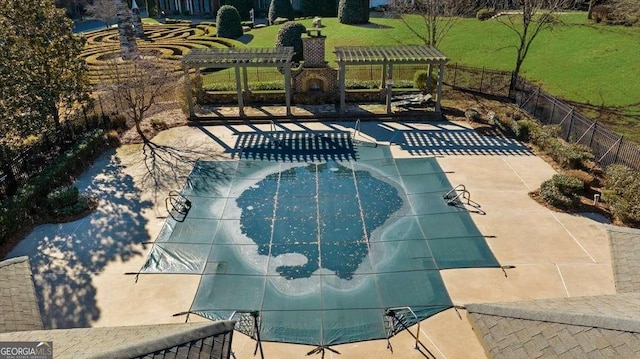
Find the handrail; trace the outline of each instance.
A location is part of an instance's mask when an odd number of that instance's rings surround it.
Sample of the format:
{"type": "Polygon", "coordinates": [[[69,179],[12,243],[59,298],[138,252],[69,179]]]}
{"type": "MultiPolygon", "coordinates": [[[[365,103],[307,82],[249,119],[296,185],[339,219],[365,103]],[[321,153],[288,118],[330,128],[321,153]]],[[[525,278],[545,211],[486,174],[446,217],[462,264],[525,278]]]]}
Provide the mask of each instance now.
{"type": "Polygon", "coordinates": [[[361,132],[361,120],[359,119],[357,119],[354,127],[354,131],[353,135],[354,137],[361,132]]]}
{"type": "Polygon", "coordinates": [[[187,214],[191,207],[191,201],[184,196],[180,193],[174,190],[169,192],[169,196],[165,200],[165,206],[168,212],[171,213],[169,208],[169,204],[171,205],[172,209],[181,214],[187,214]]]}
{"type": "Polygon", "coordinates": [[[447,204],[453,204],[457,200],[461,199],[466,200],[466,204],[470,204],[470,193],[463,184],[459,184],[445,194],[443,196],[447,204]],[[453,196],[451,195],[456,194],[453,196]]]}

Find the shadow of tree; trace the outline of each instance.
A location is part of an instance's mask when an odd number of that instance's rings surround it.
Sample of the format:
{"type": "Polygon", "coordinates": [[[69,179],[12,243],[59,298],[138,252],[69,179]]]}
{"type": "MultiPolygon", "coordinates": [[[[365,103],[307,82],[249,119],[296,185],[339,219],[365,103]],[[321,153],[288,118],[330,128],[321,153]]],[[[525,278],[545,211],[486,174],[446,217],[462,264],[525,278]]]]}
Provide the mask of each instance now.
{"type": "Polygon", "coordinates": [[[77,185],[80,190],[99,200],[98,208],[90,215],[80,220],[62,224],[49,224],[38,226],[29,234],[9,253],[8,258],[26,255],[30,258],[36,292],[39,299],[44,328],[60,328],[87,327],[100,317],[100,311],[96,304],[96,290],[92,282],[93,275],[102,272],[106,265],[115,261],[126,261],[135,256],[144,255],[144,248],[141,244],[149,240],[145,227],[146,221],[141,215],[142,210],[151,207],[151,202],[140,200],[140,191],[135,185],[133,178],[123,171],[124,167],[113,150],[99,159],[93,167],[78,178],[77,185]]]}

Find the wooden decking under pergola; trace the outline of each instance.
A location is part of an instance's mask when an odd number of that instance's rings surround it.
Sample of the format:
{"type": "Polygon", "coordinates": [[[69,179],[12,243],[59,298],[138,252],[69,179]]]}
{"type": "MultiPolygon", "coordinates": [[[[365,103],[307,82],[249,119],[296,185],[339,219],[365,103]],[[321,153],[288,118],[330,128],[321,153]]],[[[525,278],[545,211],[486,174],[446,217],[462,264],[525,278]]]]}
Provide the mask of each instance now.
{"type": "Polygon", "coordinates": [[[346,66],[353,65],[366,65],[379,64],[383,65],[381,74],[382,82],[381,88],[387,88],[387,113],[391,113],[391,93],[392,87],[393,69],[393,65],[414,64],[423,64],[431,66],[434,65],[438,66],[438,79],[435,112],[441,112],[441,101],[442,87],[444,72],[444,67],[448,60],[448,58],[438,50],[431,46],[381,46],[377,47],[365,46],[351,46],[347,47],[336,47],[334,51],[339,68],[340,113],[345,111],[346,94],[345,83],[346,66]]]}
{"type": "Polygon", "coordinates": [[[248,91],[248,83],[246,71],[247,67],[274,67],[284,69],[285,82],[286,104],[287,115],[291,115],[291,108],[290,104],[291,92],[291,68],[294,51],[293,47],[284,47],[280,48],[221,48],[193,49],[183,57],[182,64],[186,77],[186,91],[190,115],[191,119],[195,117],[191,88],[191,83],[188,75],[189,69],[195,68],[197,74],[202,68],[234,68],[238,98],[239,113],[242,117],[244,113],[243,88],[248,91]],[[241,80],[240,68],[243,68],[243,76],[244,80],[241,80]]]}

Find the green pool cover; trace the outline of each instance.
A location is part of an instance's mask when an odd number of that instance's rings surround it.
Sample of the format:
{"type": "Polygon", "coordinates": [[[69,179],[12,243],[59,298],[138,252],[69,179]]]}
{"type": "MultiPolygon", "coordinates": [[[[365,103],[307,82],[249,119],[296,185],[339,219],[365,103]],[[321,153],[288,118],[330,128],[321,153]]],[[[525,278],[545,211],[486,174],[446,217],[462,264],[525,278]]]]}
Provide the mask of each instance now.
{"type": "Polygon", "coordinates": [[[191,203],[191,208],[185,216],[176,213],[167,220],[150,253],[141,273],[181,273],[202,275],[190,312],[212,319],[240,318],[245,313],[256,313],[244,332],[255,338],[258,332],[261,340],[326,346],[359,341],[387,338],[403,328],[453,306],[439,272],[442,268],[497,267],[498,263],[464,207],[447,205],[442,195],[453,188],[434,158],[393,159],[388,146],[354,145],[354,158],[311,162],[285,162],[243,158],[232,161],[199,162],[193,169],[182,192],[191,203]],[[408,310],[387,311],[399,307],[410,307],[417,317],[408,314],[408,310]],[[405,314],[395,318],[388,315],[395,312],[405,314]]]}

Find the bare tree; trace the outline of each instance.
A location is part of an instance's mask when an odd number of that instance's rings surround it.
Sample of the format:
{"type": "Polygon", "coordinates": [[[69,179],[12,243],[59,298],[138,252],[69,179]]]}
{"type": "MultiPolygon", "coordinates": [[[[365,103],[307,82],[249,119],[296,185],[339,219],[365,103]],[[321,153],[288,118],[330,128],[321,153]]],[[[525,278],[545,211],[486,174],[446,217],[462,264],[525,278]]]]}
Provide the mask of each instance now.
{"type": "Polygon", "coordinates": [[[453,26],[459,21],[461,16],[468,10],[468,6],[463,1],[453,0],[396,0],[390,4],[391,10],[399,14],[403,23],[409,30],[423,41],[425,45],[437,47],[453,26]],[[411,21],[411,15],[418,15],[422,20],[418,23],[411,21]]]}
{"type": "Polygon", "coordinates": [[[597,0],[589,0],[588,10],[587,17],[590,21],[592,19],[593,11],[594,6],[598,4],[599,1],[597,0]]]}
{"type": "Polygon", "coordinates": [[[107,73],[105,77],[107,80],[104,86],[125,109],[124,114],[134,125],[144,144],[149,142],[142,129],[141,124],[147,112],[163,98],[174,94],[178,83],[178,76],[153,58],[143,56],[136,59],[127,61],[118,59],[112,61],[106,68],[107,73]]]}
{"type": "Polygon", "coordinates": [[[111,25],[111,21],[116,18],[117,14],[116,3],[114,0],[94,0],[92,5],[86,5],[86,12],[91,16],[104,22],[108,29],[111,25]]]}
{"type": "Polygon", "coordinates": [[[523,63],[530,50],[531,45],[542,31],[553,29],[559,22],[555,15],[559,11],[571,4],[571,0],[520,0],[520,11],[512,13],[507,13],[498,17],[498,21],[510,29],[518,37],[517,50],[517,55],[510,88],[514,89],[523,63]]]}

